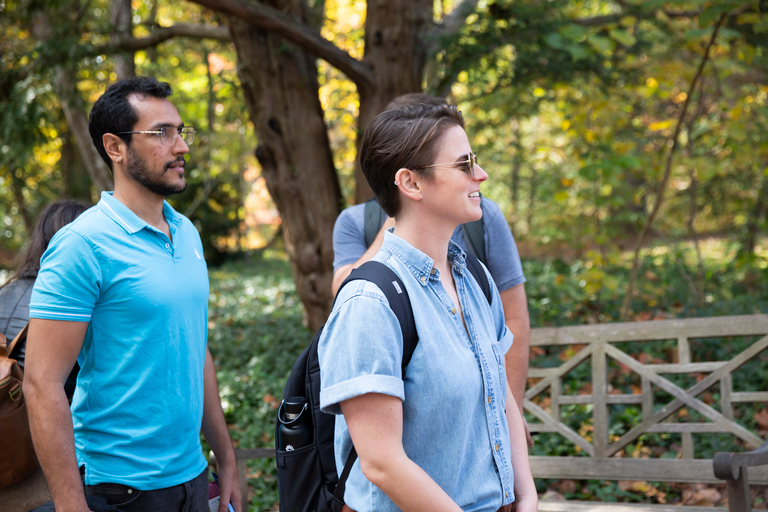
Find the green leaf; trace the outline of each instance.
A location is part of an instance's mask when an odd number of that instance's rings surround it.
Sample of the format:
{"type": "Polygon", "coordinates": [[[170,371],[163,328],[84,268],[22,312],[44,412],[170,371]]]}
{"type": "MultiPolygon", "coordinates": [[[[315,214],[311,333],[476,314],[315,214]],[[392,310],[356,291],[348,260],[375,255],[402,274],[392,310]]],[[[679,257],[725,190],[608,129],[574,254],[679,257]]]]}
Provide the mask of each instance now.
{"type": "Polygon", "coordinates": [[[566,45],[565,50],[569,52],[574,61],[577,61],[588,58],[593,54],[588,48],[580,45],[566,45]]]}
{"type": "Polygon", "coordinates": [[[582,41],[586,37],[587,33],[587,29],[579,25],[573,24],[563,26],[558,32],[564,37],[573,41],[582,41]]]}
{"type": "Polygon", "coordinates": [[[714,24],[719,17],[723,14],[738,6],[738,2],[719,2],[704,9],[699,17],[699,27],[707,27],[714,24]]]}
{"type": "Polygon", "coordinates": [[[554,49],[563,49],[564,47],[563,41],[561,35],[557,33],[548,33],[544,38],[545,43],[549,46],[554,49]]]}
{"type": "Polygon", "coordinates": [[[611,38],[615,40],[621,44],[626,47],[630,47],[636,44],[637,40],[635,36],[631,33],[625,30],[621,29],[611,29],[609,32],[611,38]]]}
{"type": "Polygon", "coordinates": [[[703,39],[710,34],[710,31],[706,29],[689,29],[684,32],[684,37],[687,42],[695,42],[703,39]]]}
{"type": "Polygon", "coordinates": [[[609,38],[601,36],[594,34],[590,34],[587,39],[590,45],[596,50],[601,53],[612,53],[615,48],[615,42],[609,38]]]}

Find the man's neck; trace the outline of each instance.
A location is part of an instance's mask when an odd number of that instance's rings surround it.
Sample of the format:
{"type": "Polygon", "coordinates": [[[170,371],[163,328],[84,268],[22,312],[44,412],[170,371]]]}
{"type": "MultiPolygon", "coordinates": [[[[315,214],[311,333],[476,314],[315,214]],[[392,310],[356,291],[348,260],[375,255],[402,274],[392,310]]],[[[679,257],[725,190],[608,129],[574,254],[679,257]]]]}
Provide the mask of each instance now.
{"type": "Polygon", "coordinates": [[[113,197],[118,200],[140,218],[150,225],[164,233],[170,238],[170,229],[163,212],[164,197],[149,191],[141,185],[137,184],[125,185],[116,183],[113,197]]]}

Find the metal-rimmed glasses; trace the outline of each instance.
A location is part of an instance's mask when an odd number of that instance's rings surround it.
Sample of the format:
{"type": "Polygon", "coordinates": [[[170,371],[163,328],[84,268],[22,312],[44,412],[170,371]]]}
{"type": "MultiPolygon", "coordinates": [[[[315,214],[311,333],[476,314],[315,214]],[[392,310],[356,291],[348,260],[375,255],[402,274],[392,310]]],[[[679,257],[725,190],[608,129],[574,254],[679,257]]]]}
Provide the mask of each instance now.
{"type": "Polygon", "coordinates": [[[453,162],[449,162],[429,165],[419,166],[410,168],[413,170],[427,168],[437,167],[445,165],[463,165],[462,171],[470,175],[473,180],[475,177],[475,166],[478,165],[477,158],[477,154],[473,152],[470,152],[467,159],[453,162]]]}
{"type": "Polygon", "coordinates": [[[196,131],[193,127],[164,126],[157,130],[119,132],[114,135],[129,134],[146,134],[159,136],[162,145],[167,146],[173,146],[180,134],[185,144],[189,146],[193,143],[196,131]]]}

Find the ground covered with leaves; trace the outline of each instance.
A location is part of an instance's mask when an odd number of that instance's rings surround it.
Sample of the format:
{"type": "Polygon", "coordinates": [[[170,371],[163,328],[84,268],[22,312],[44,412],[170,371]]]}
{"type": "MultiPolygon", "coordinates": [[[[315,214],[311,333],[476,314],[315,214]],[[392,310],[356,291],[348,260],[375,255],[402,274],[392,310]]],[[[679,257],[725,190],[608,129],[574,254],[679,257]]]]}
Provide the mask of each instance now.
{"type": "MultiPolygon", "coordinates": [[[[241,448],[273,447],[275,414],[286,378],[296,358],[313,336],[303,325],[302,312],[285,255],[277,250],[255,254],[249,262],[230,263],[210,270],[211,287],[209,321],[209,344],[217,366],[222,404],[235,444],[241,448]]],[[[640,284],[630,320],[644,320],[761,313],[768,313],[768,288],[759,284],[768,282],[768,265],[762,261],[745,266],[732,258],[727,244],[717,243],[699,260],[690,248],[657,248],[645,260],[640,284]]],[[[533,327],[617,321],[629,270],[626,260],[617,259],[608,261],[596,253],[585,258],[566,262],[558,259],[524,261],[531,318],[533,327]]],[[[600,501],[652,502],[707,506],[724,504],[725,486],[644,482],[537,481],[541,496],[600,501]]],[[[277,485],[273,459],[250,461],[248,473],[251,496],[251,511],[277,511],[277,485]]],[[[566,442],[541,440],[533,450],[551,454],[567,450],[566,442]]],[[[753,486],[755,509],[768,509],[768,489],[753,486]]],[[[764,429],[768,429],[768,410],[751,411],[756,420],[765,421],[764,429]]]]}

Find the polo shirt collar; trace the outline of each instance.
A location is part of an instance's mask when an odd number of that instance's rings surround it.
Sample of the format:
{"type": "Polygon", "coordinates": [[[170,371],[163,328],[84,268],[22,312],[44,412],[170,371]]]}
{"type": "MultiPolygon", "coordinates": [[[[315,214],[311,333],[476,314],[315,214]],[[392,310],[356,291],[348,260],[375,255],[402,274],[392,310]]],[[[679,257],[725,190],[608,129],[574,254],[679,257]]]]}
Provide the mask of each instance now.
{"type": "MultiPolygon", "coordinates": [[[[133,234],[145,228],[148,224],[122,203],[113,197],[113,191],[103,191],[98,206],[102,211],[118,225],[122,227],[128,234],[133,234]]],[[[179,214],[165,200],[163,203],[163,213],[173,233],[180,223],[179,214]]]]}
{"type": "MultiPolygon", "coordinates": [[[[403,239],[393,233],[394,228],[389,228],[384,236],[384,243],[382,248],[387,250],[399,259],[404,262],[409,271],[414,275],[418,282],[425,286],[431,277],[438,277],[437,270],[433,274],[434,263],[433,259],[407,242],[403,239]]],[[[461,272],[466,267],[465,256],[464,250],[450,239],[448,247],[448,258],[453,268],[461,272]]]]}

